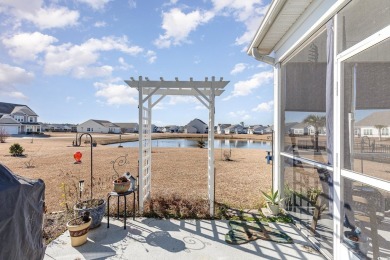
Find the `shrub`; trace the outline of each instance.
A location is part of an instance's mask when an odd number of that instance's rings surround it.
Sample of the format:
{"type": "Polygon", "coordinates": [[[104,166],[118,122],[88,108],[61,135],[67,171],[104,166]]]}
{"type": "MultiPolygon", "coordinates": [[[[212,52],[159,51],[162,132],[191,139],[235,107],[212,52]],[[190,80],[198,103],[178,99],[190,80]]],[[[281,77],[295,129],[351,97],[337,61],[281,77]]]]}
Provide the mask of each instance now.
{"type": "Polygon", "coordinates": [[[1,143],[5,143],[5,140],[9,137],[8,132],[4,129],[6,128],[0,127],[0,141],[1,143]]]}
{"type": "Polygon", "coordinates": [[[9,151],[13,156],[19,156],[23,155],[24,149],[19,143],[14,143],[14,144],[10,146],[9,151]]]}

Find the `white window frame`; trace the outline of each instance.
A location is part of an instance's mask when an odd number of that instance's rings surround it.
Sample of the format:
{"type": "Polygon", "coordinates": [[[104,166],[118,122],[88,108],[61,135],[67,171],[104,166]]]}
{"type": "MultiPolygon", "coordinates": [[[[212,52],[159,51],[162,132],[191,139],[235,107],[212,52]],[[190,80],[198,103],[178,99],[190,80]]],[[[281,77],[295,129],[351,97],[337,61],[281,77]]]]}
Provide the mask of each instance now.
{"type": "MultiPolygon", "coordinates": [[[[383,41],[390,38],[390,26],[388,26],[353,46],[344,51],[339,54],[335,54],[335,71],[334,76],[336,88],[334,116],[335,114],[335,133],[344,133],[343,126],[344,119],[341,114],[341,110],[343,107],[344,95],[343,91],[337,92],[340,88],[338,83],[343,81],[343,68],[342,63],[346,60],[358,54],[383,41]]],[[[335,152],[334,185],[334,198],[340,198],[341,200],[339,205],[335,204],[334,211],[334,217],[341,220],[341,202],[343,199],[343,195],[341,191],[341,186],[342,178],[345,178],[367,184],[376,188],[390,192],[390,182],[365,175],[345,169],[343,169],[343,157],[341,144],[344,144],[344,136],[341,134],[335,134],[334,143],[335,141],[335,152]]],[[[338,259],[342,259],[346,258],[351,259],[358,259],[343,243],[341,240],[341,228],[342,222],[338,221],[334,221],[334,253],[338,252],[338,259]]],[[[335,42],[337,42],[337,31],[335,34],[335,42]]],[[[337,25],[337,14],[335,17],[337,25]]]]}

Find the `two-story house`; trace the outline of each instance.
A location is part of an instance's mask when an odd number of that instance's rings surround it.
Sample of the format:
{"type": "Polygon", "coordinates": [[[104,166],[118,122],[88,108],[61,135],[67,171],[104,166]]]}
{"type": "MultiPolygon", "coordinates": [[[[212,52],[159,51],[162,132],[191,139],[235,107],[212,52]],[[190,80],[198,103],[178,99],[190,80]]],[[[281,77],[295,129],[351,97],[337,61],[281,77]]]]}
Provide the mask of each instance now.
{"type": "Polygon", "coordinates": [[[38,115],[30,108],[26,105],[0,102],[0,128],[6,133],[11,135],[16,134],[41,133],[41,128],[38,122],[38,115]]]}

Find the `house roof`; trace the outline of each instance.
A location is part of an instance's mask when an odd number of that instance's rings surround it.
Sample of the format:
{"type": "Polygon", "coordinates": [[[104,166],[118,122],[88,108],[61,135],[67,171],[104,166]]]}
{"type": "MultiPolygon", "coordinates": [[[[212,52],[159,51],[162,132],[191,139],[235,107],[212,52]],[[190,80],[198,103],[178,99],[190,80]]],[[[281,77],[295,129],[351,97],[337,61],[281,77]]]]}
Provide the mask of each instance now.
{"type": "Polygon", "coordinates": [[[109,121],[105,120],[97,120],[93,119],[91,120],[105,127],[119,127],[119,126],[109,121]]]}
{"type": "Polygon", "coordinates": [[[10,114],[20,112],[24,114],[26,114],[30,116],[37,116],[37,114],[28,107],[28,106],[20,104],[16,104],[10,103],[0,102],[0,114],[10,114]]]}
{"type": "Polygon", "coordinates": [[[234,125],[233,125],[226,128],[224,129],[234,129],[239,127],[244,128],[242,125],[238,124],[234,125]]]}
{"type": "Polygon", "coordinates": [[[257,31],[255,36],[247,51],[248,55],[252,55],[252,48],[256,48],[261,55],[267,55],[271,53],[274,49],[277,44],[284,36],[292,26],[296,23],[299,18],[313,1],[314,0],[295,0],[291,1],[285,0],[273,0],[260,26],[257,31]]]}
{"type": "Polygon", "coordinates": [[[226,128],[231,126],[231,124],[219,124],[218,126],[222,128],[226,128]]]}
{"type": "Polygon", "coordinates": [[[15,114],[20,113],[30,116],[37,116],[29,107],[25,106],[21,105],[23,106],[15,106],[15,107],[11,113],[11,114],[15,114]]]}
{"type": "Polygon", "coordinates": [[[16,124],[20,125],[20,122],[16,121],[15,119],[10,116],[6,115],[3,115],[0,119],[0,124],[16,124]]]}
{"type": "Polygon", "coordinates": [[[355,123],[355,126],[370,126],[381,125],[390,126],[390,111],[377,111],[379,112],[374,112],[361,120],[355,123]]]}
{"type": "Polygon", "coordinates": [[[122,128],[138,128],[139,124],[137,123],[113,123],[116,125],[122,128]]]}

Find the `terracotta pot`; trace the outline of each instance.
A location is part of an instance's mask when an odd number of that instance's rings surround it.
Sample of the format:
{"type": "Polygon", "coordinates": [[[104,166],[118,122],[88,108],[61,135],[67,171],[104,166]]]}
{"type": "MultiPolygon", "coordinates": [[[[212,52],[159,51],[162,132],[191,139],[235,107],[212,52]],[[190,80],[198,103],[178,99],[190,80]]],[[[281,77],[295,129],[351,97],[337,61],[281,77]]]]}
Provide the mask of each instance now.
{"type": "Polygon", "coordinates": [[[113,183],[114,187],[114,191],[118,193],[123,193],[129,190],[130,188],[131,183],[130,181],[124,182],[116,182],[114,181],[113,183]]]}
{"type": "Polygon", "coordinates": [[[90,226],[92,222],[92,218],[89,218],[89,221],[80,225],[75,225],[71,223],[73,221],[77,219],[82,219],[82,217],[81,217],[70,220],[66,225],[68,229],[71,239],[71,246],[76,247],[82,245],[87,242],[87,237],[90,226]]]}

